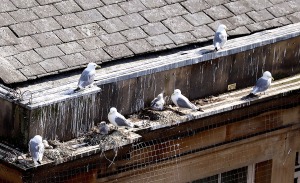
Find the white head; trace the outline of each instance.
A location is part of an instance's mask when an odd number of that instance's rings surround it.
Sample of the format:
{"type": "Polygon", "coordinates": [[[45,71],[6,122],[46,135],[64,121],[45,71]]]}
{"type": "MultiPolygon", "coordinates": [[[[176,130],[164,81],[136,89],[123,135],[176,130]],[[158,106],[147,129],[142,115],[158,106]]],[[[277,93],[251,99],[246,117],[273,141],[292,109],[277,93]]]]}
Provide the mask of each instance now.
{"type": "Polygon", "coordinates": [[[41,136],[40,135],[36,135],[35,137],[34,135],[34,139],[35,139],[37,143],[42,143],[43,141],[41,136]]]}
{"type": "Polygon", "coordinates": [[[181,94],[181,91],[179,89],[175,89],[173,94],[176,95],[181,94]]]}
{"type": "Polygon", "coordinates": [[[87,69],[92,70],[90,69],[95,69],[99,66],[95,63],[90,63],[87,65],[87,69]]]}
{"type": "Polygon", "coordinates": [[[117,109],[115,107],[111,107],[110,110],[109,114],[110,112],[111,114],[117,112],[117,109]]]}
{"type": "Polygon", "coordinates": [[[218,26],[217,32],[226,31],[227,29],[226,25],[222,24],[218,26]]]}
{"type": "Polygon", "coordinates": [[[102,127],[106,125],[106,123],[107,122],[103,121],[101,122],[100,123],[100,127],[102,127]]]}
{"type": "Polygon", "coordinates": [[[274,80],[274,78],[273,78],[271,73],[269,71],[265,71],[263,74],[263,78],[270,79],[274,80]]]}
{"type": "Polygon", "coordinates": [[[159,99],[163,98],[163,93],[161,93],[156,97],[159,99]]]}

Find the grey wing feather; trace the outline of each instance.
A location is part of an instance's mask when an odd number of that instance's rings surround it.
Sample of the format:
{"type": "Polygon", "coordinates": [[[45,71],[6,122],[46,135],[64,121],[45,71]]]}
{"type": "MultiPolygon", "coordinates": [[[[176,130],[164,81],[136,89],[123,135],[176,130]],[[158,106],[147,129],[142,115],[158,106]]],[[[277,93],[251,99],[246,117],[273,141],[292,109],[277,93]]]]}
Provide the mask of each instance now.
{"type": "Polygon", "coordinates": [[[222,41],[221,37],[220,39],[221,32],[216,32],[214,38],[213,42],[215,46],[216,43],[221,43],[222,41]]]}
{"type": "Polygon", "coordinates": [[[94,81],[95,74],[91,72],[87,71],[84,70],[82,73],[80,78],[78,84],[79,85],[83,87],[85,87],[93,83],[94,81]]]}
{"type": "Polygon", "coordinates": [[[37,147],[38,147],[38,143],[34,142],[35,141],[30,141],[29,146],[30,153],[33,159],[37,160],[38,158],[38,153],[39,151],[37,147]]]}
{"type": "Polygon", "coordinates": [[[268,82],[268,80],[261,78],[259,78],[256,83],[253,89],[254,90],[252,91],[257,93],[266,91],[270,85],[268,82]]]}
{"type": "Polygon", "coordinates": [[[190,108],[191,110],[192,106],[190,102],[185,100],[181,98],[178,98],[177,101],[178,106],[184,108],[190,108]]]}
{"type": "Polygon", "coordinates": [[[115,122],[116,122],[118,126],[130,126],[127,121],[122,118],[118,117],[115,118],[115,122]]]}
{"type": "Polygon", "coordinates": [[[154,98],[156,99],[153,99],[150,105],[152,107],[154,107],[157,101],[158,103],[159,99],[158,98],[154,98]]]}

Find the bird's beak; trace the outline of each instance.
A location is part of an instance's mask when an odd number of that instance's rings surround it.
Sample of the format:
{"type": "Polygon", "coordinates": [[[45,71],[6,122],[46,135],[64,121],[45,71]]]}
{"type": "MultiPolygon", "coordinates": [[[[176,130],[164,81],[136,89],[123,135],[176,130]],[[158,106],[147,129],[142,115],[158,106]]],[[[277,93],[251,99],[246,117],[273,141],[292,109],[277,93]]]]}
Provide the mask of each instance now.
{"type": "Polygon", "coordinates": [[[274,80],[274,78],[272,77],[273,82],[274,80]]]}
{"type": "Polygon", "coordinates": [[[97,64],[96,69],[100,69],[102,67],[98,65],[97,64]]]}

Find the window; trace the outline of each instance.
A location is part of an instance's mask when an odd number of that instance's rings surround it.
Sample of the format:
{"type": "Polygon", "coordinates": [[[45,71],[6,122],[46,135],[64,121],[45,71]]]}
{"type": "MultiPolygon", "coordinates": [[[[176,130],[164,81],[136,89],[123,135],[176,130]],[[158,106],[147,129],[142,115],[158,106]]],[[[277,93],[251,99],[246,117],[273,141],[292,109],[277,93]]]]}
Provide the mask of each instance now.
{"type": "Polygon", "coordinates": [[[296,152],[295,165],[295,170],[294,179],[294,183],[300,183],[300,163],[299,152],[296,152]]]}

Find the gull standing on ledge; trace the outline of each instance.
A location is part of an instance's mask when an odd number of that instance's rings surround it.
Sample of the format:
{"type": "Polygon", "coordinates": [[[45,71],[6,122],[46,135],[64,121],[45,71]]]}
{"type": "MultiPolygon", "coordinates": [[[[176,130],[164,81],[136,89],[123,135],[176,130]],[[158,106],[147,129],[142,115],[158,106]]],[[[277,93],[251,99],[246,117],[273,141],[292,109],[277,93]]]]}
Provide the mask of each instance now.
{"type": "Polygon", "coordinates": [[[184,95],[182,95],[180,90],[179,89],[175,89],[173,94],[172,94],[171,98],[173,102],[177,107],[186,108],[194,110],[201,110],[201,109],[197,107],[189,101],[188,97],[187,99],[184,95]]]}
{"type": "Polygon", "coordinates": [[[227,28],[224,24],[220,24],[215,34],[214,38],[213,43],[215,50],[216,51],[221,50],[224,45],[227,41],[227,34],[226,32],[227,28]]]}
{"type": "Polygon", "coordinates": [[[39,163],[40,165],[43,158],[44,150],[45,149],[42,138],[40,135],[37,135],[35,136],[30,140],[28,146],[29,144],[29,151],[31,155],[34,162],[34,164],[36,167],[39,163]]]}
{"type": "Polygon", "coordinates": [[[100,68],[100,66],[99,66],[95,63],[89,63],[87,66],[86,70],[85,68],[81,75],[78,82],[78,87],[73,91],[78,91],[78,90],[86,88],[87,86],[91,87],[93,85],[94,81],[95,73],[96,73],[95,69],[98,68],[100,68]]]}
{"type": "Polygon", "coordinates": [[[263,74],[263,76],[258,79],[250,94],[249,93],[248,97],[254,96],[258,93],[264,92],[265,95],[265,91],[270,87],[272,79],[273,81],[274,79],[269,71],[265,71],[263,74]]]}
{"type": "Polygon", "coordinates": [[[150,105],[153,110],[163,110],[164,108],[165,101],[163,97],[163,93],[160,93],[157,97],[152,100],[151,105],[150,105]]]}
{"type": "Polygon", "coordinates": [[[110,111],[108,115],[108,118],[110,122],[111,123],[117,127],[121,127],[122,126],[126,127],[130,127],[132,128],[136,126],[132,123],[126,120],[126,119],[122,114],[118,113],[116,108],[115,107],[111,107],[113,108],[110,108],[110,111]]]}

